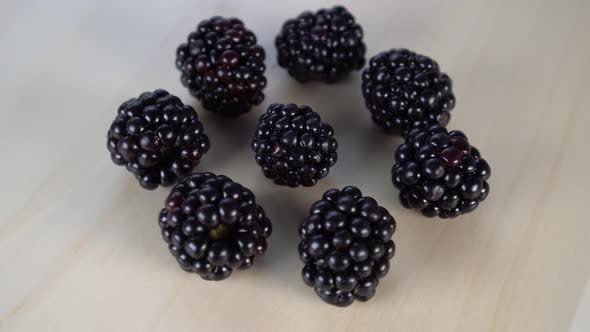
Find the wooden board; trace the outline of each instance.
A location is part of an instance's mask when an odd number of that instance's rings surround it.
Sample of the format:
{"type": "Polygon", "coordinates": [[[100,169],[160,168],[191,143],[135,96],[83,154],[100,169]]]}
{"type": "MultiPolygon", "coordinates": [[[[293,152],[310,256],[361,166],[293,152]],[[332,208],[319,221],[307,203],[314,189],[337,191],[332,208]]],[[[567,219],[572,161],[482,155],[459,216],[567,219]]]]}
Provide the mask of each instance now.
{"type": "Polygon", "coordinates": [[[590,221],[587,215],[589,176],[588,124],[590,120],[590,1],[480,0],[423,1],[393,0],[344,2],[364,27],[369,55],[394,47],[407,47],[434,57],[453,79],[458,101],[449,128],[465,130],[493,167],[490,198],[476,212],[452,221],[430,220],[400,206],[389,175],[399,138],[385,136],[373,126],[362,102],[359,72],[338,85],[298,84],[277,66],[273,39],[284,20],[302,11],[332,4],[325,1],[216,1],[210,0],[140,1],[4,0],[0,17],[0,44],[2,48],[0,147],[3,153],[0,225],[0,331],[540,331],[590,331],[590,221]],[[234,120],[216,117],[197,107],[213,145],[198,169],[229,175],[254,191],[276,226],[267,255],[248,271],[235,274],[223,283],[206,282],[179,269],[160,238],[156,217],[168,190],[144,191],[124,169],[112,165],[105,147],[105,136],[119,103],[144,91],[162,87],[180,96],[185,102],[199,105],[180,84],[174,64],[175,48],[201,19],[216,14],[238,16],[254,31],[267,52],[268,84],[265,103],[249,114],[234,120]],[[373,300],[342,309],[325,305],[301,282],[297,228],[311,203],[327,188],[355,185],[387,207],[399,222],[395,239],[398,249],[390,274],[382,281],[373,300]],[[275,186],[263,177],[249,148],[257,118],[271,101],[309,104],[334,126],[340,145],[338,163],[315,188],[290,189],[275,186]]]}

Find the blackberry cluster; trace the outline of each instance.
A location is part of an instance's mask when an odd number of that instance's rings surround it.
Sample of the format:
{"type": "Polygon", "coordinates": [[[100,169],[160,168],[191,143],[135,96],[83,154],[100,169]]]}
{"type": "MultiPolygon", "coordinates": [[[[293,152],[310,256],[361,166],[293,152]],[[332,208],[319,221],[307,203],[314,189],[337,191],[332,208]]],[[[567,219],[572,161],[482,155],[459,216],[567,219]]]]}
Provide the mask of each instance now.
{"type": "Polygon", "coordinates": [[[277,185],[286,185],[291,187],[315,185],[319,179],[324,178],[329,172],[329,168],[337,162],[337,142],[334,137],[334,130],[329,124],[322,122],[320,116],[309,107],[304,105],[300,106],[293,104],[271,104],[266,113],[260,117],[255,136],[252,143],[252,148],[255,153],[256,162],[261,166],[265,176],[273,180],[277,185]]]}
{"type": "Polygon", "coordinates": [[[188,41],[180,45],[177,50],[176,66],[181,72],[181,83],[189,89],[190,93],[202,102],[204,108],[211,111],[227,115],[238,115],[249,111],[252,106],[260,104],[264,98],[262,91],[266,84],[264,59],[265,55],[264,49],[258,44],[254,33],[246,28],[241,20],[235,18],[214,17],[200,23],[195,31],[191,32],[188,36],[188,41]]]}
{"type": "Polygon", "coordinates": [[[314,203],[310,210],[310,216],[306,218],[300,228],[301,243],[299,245],[299,255],[305,265],[302,271],[303,280],[309,286],[314,288],[317,295],[327,303],[342,307],[350,305],[354,300],[367,301],[373,297],[380,279],[388,273],[390,259],[394,256],[395,246],[391,238],[397,225],[393,217],[371,197],[364,197],[358,188],[350,186],[341,190],[333,189],[325,192],[322,199],[314,203]]]}
{"type": "Polygon", "coordinates": [[[394,185],[401,190],[399,196],[403,207],[421,210],[423,215],[429,217],[453,218],[472,211],[488,196],[490,188],[487,181],[491,173],[490,165],[480,156],[479,151],[469,143],[464,133],[460,131],[448,131],[444,128],[439,126],[433,126],[426,130],[413,130],[406,138],[406,143],[399,146],[395,155],[396,162],[392,170],[392,180],[394,185]]]}
{"type": "Polygon", "coordinates": [[[160,211],[159,222],[163,239],[168,243],[169,249],[183,270],[196,273],[206,280],[221,280],[230,276],[234,268],[246,269],[252,266],[255,257],[263,255],[267,248],[267,238],[271,235],[272,226],[262,207],[256,204],[255,198],[252,192],[225,176],[220,176],[210,173],[197,173],[184,178],[174,187],[166,200],[166,207],[160,211]]]}
{"type": "Polygon", "coordinates": [[[277,49],[279,65],[287,69],[290,75],[300,82],[313,81],[335,82],[341,79],[353,70],[360,70],[364,64],[366,48],[363,42],[363,31],[360,25],[355,22],[355,18],[343,6],[337,6],[330,9],[321,9],[315,13],[307,11],[292,19],[285,22],[280,33],[276,38],[275,42],[277,49]]]}
{"type": "Polygon", "coordinates": [[[159,89],[152,92],[144,92],[137,98],[133,98],[125,102],[119,107],[117,116],[110,126],[107,137],[107,147],[115,164],[124,166],[137,177],[141,186],[147,189],[156,189],[159,185],[169,186],[175,183],[178,179],[187,175],[199,164],[201,157],[209,150],[209,138],[204,134],[203,127],[194,109],[190,106],[183,104],[180,99],[164,90],[159,89]]]}
{"type": "Polygon", "coordinates": [[[452,82],[448,75],[441,72],[436,61],[426,56],[415,53],[406,49],[393,49],[386,52],[382,52],[371,58],[368,68],[363,71],[362,80],[362,89],[366,106],[372,114],[373,121],[388,132],[405,135],[414,128],[425,129],[432,125],[446,126],[450,120],[450,111],[455,107],[455,99],[452,89],[452,82]]]}

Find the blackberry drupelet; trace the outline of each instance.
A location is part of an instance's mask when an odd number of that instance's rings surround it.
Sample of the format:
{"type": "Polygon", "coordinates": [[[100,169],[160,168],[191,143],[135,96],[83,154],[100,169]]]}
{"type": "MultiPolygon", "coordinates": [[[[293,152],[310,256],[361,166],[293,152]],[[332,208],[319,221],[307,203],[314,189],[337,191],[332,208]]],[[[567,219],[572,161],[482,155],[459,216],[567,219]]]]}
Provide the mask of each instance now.
{"type": "Polygon", "coordinates": [[[285,22],[280,33],[276,38],[275,43],[277,49],[279,65],[287,69],[289,74],[300,82],[314,81],[322,81],[330,83],[340,80],[352,71],[361,69],[365,63],[365,56],[366,48],[363,42],[363,32],[361,26],[355,22],[355,18],[343,6],[337,6],[330,9],[321,9],[315,13],[307,11],[292,19],[285,22]]]}
{"type": "Polygon", "coordinates": [[[392,49],[392,50],[380,53],[371,58],[368,68],[363,71],[362,80],[362,89],[366,106],[372,114],[373,121],[387,132],[405,135],[415,127],[425,129],[432,125],[446,126],[450,120],[450,111],[455,107],[455,99],[452,89],[452,82],[448,75],[441,72],[436,61],[426,56],[415,53],[406,49],[392,49]]]}
{"type": "Polygon", "coordinates": [[[444,128],[439,126],[433,126],[426,130],[414,129],[406,138],[405,144],[400,145],[395,154],[396,162],[392,169],[392,182],[400,191],[399,196],[403,207],[421,210],[423,215],[429,217],[453,218],[472,211],[478,207],[479,203],[487,198],[490,188],[488,182],[491,172],[490,166],[480,155],[479,151],[469,143],[464,133],[460,131],[448,131],[444,128]]]}
{"type": "Polygon", "coordinates": [[[190,106],[183,104],[180,99],[164,90],[159,89],[152,92],[144,92],[137,98],[133,98],[123,103],[119,108],[117,116],[111,125],[107,136],[107,147],[115,164],[125,166],[130,172],[134,173],[141,186],[147,189],[156,189],[159,185],[169,186],[175,183],[178,179],[187,175],[199,164],[201,157],[209,150],[209,141],[194,109],[190,106]]]}
{"type": "Polygon", "coordinates": [[[264,58],[265,60],[265,50],[258,44],[255,34],[246,28],[242,21],[236,18],[225,18],[216,16],[200,22],[196,30],[188,35],[187,42],[180,45],[177,50],[176,66],[181,72],[181,83],[188,88],[191,94],[202,102],[203,107],[208,110],[225,115],[239,115],[249,111],[253,105],[258,105],[263,101],[264,95],[262,91],[266,84],[264,58]]]}
{"type": "Polygon", "coordinates": [[[262,207],[256,203],[254,195],[251,191],[225,176],[208,173],[197,173],[184,178],[174,186],[166,201],[166,206],[160,211],[159,222],[163,239],[168,243],[170,251],[184,271],[196,273],[206,280],[221,280],[229,277],[234,269],[247,269],[253,265],[255,257],[263,255],[267,248],[267,238],[271,235],[272,226],[262,207]]]}
{"type": "Polygon", "coordinates": [[[261,167],[265,176],[274,180],[275,184],[296,187],[300,185],[307,186],[312,186],[329,173],[329,168],[337,162],[337,142],[334,137],[334,130],[329,124],[322,122],[320,116],[309,107],[304,105],[300,106],[293,104],[272,104],[260,118],[252,146],[256,161],[261,167]]]}
{"type": "Polygon", "coordinates": [[[333,189],[326,191],[321,199],[313,204],[310,210],[310,214],[304,221],[300,228],[299,256],[305,265],[302,270],[303,281],[309,286],[314,288],[317,295],[327,303],[342,307],[350,305],[354,300],[367,301],[373,297],[380,279],[388,273],[391,259],[395,252],[395,246],[391,238],[396,228],[396,223],[393,217],[371,197],[364,197],[359,189],[349,185],[341,190],[333,189]]]}

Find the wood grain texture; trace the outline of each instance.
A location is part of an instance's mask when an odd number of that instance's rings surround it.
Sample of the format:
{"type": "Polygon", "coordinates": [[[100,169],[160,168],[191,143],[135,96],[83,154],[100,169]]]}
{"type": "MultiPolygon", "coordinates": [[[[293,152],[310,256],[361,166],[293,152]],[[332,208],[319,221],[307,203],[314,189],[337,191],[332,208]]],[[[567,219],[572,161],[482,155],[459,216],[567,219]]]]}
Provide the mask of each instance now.
{"type": "Polygon", "coordinates": [[[332,5],[326,1],[225,1],[203,0],[134,1],[4,0],[0,17],[0,44],[2,48],[0,147],[3,188],[0,197],[0,331],[518,331],[590,331],[590,223],[584,206],[588,200],[588,124],[590,120],[590,2],[586,0],[429,0],[344,1],[364,27],[369,55],[393,47],[406,47],[433,56],[453,79],[458,101],[450,127],[465,130],[493,167],[490,198],[475,212],[453,221],[428,220],[401,207],[389,179],[394,150],[401,140],[384,135],[373,127],[362,101],[358,72],[339,85],[298,84],[276,65],[273,39],[283,20],[304,10],[332,5]],[[213,146],[198,168],[228,175],[253,190],[275,224],[268,254],[251,269],[220,283],[205,282],[179,270],[161,240],[155,217],[168,191],[144,191],[124,169],[113,166],[105,148],[105,134],[119,104],[143,91],[163,87],[196,106],[180,83],[174,65],[174,50],[200,19],[216,14],[238,16],[254,31],[267,52],[268,83],[264,105],[236,120],[221,119],[198,109],[213,146]],[[354,184],[386,206],[398,221],[397,250],[390,273],[381,283],[373,301],[341,309],[323,304],[301,281],[297,251],[297,228],[308,208],[328,188],[354,184]],[[263,177],[248,146],[258,117],[266,105],[273,101],[309,104],[334,126],[340,145],[338,162],[326,179],[313,189],[276,187],[263,177]]]}

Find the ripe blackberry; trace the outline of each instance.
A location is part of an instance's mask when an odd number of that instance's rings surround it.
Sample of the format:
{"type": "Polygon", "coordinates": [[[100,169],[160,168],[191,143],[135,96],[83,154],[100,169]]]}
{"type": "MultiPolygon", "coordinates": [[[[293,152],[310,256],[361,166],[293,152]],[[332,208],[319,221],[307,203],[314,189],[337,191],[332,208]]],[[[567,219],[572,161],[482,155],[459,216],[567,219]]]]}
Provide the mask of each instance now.
{"type": "Polygon", "coordinates": [[[363,197],[361,192],[357,187],[349,186],[340,190],[332,189],[325,192],[321,200],[314,203],[310,210],[310,214],[304,221],[300,228],[299,256],[305,265],[302,270],[303,281],[309,286],[314,288],[317,295],[327,303],[342,307],[350,305],[354,300],[367,301],[374,296],[380,278],[384,277],[389,271],[389,263],[395,252],[395,246],[391,238],[396,228],[396,223],[393,217],[371,197],[363,197]]]}
{"type": "Polygon", "coordinates": [[[366,106],[372,114],[373,121],[388,132],[405,135],[415,127],[425,129],[432,125],[446,126],[450,120],[450,111],[455,107],[455,99],[452,89],[452,82],[448,75],[441,72],[436,61],[426,56],[415,53],[406,49],[392,49],[392,50],[380,53],[371,58],[368,68],[363,71],[362,80],[362,88],[366,106]]]}
{"type": "Polygon", "coordinates": [[[225,18],[217,16],[200,22],[196,30],[188,35],[187,42],[180,45],[177,50],[176,66],[181,72],[181,83],[188,88],[191,94],[202,102],[203,107],[208,110],[225,115],[239,115],[249,111],[253,105],[259,105],[265,97],[262,91],[266,84],[264,58],[265,60],[265,50],[258,44],[255,34],[246,28],[241,20],[234,18],[225,18]]]}
{"type": "Polygon", "coordinates": [[[488,196],[490,188],[487,181],[491,173],[490,165],[480,156],[479,151],[469,143],[464,133],[460,131],[448,131],[444,128],[439,126],[433,126],[426,130],[414,129],[406,138],[406,142],[398,147],[395,156],[396,162],[392,169],[392,182],[400,191],[399,196],[403,207],[421,210],[423,215],[429,217],[453,218],[472,211],[488,196]]]}
{"type": "Polygon", "coordinates": [[[184,178],[175,185],[166,200],[166,205],[159,214],[159,223],[163,238],[169,246],[170,251],[184,271],[198,273],[204,280],[221,280],[230,276],[234,268],[246,269],[252,266],[255,257],[263,255],[267,248],[266,238],[271,235],[272,226],[262,207],[256,204],[254,193],[225,176],[208,173],[197,173],[184,178]]]}
{"type": "Polygon", "coordinates": [[[363,31],[360,25],[355,22],[355,18],[343,6],[337,6],[330,9],[321,9],[315,13],[307,11],[285,22],[280,33],[276,38],[275,43],[277,49],[279,65],[287,69],[290,75],[300,82],[305,82],[313,80],[332,83],[338,81],[354,70],[359,70],[364,66],[366,47],[362,40],[363,36],[363,31]]]}
{"type": "Polygon", "coordinates": [[[286,185],[291,187],[315,185],[319,179],[324,178],[329,172],[329,168],[337,162],[337,142],[334,137],[334,131],[330,125],[321,121],[320,116],[309,107],[304,105],[300,106],[293,104],[272,104],[264,114],[260,117],[256,133],[252,143],[252,148],[255,153],[256,162],[261,166],[265,176],[273,180],[277,185],[286,185]]]}
{"type": "Polygon", "coordinates": [[[209,139],[205,134],[196,112],[191,106],[183,104],[180,99],[164,90],[159,89],[152,92],[144,92],[137,98],[133,98],[125,102],[119,107],[117,116],[110,126],[107,137],[107,147],[115,164],[125,166],[130,172],[134,173],[141,186],[147,189],[156,189],[158,185],[169,186],[175,183],[178,179],[191,173],[192,169],[198,165],[201,158],[209,149],[209,139]]]}

